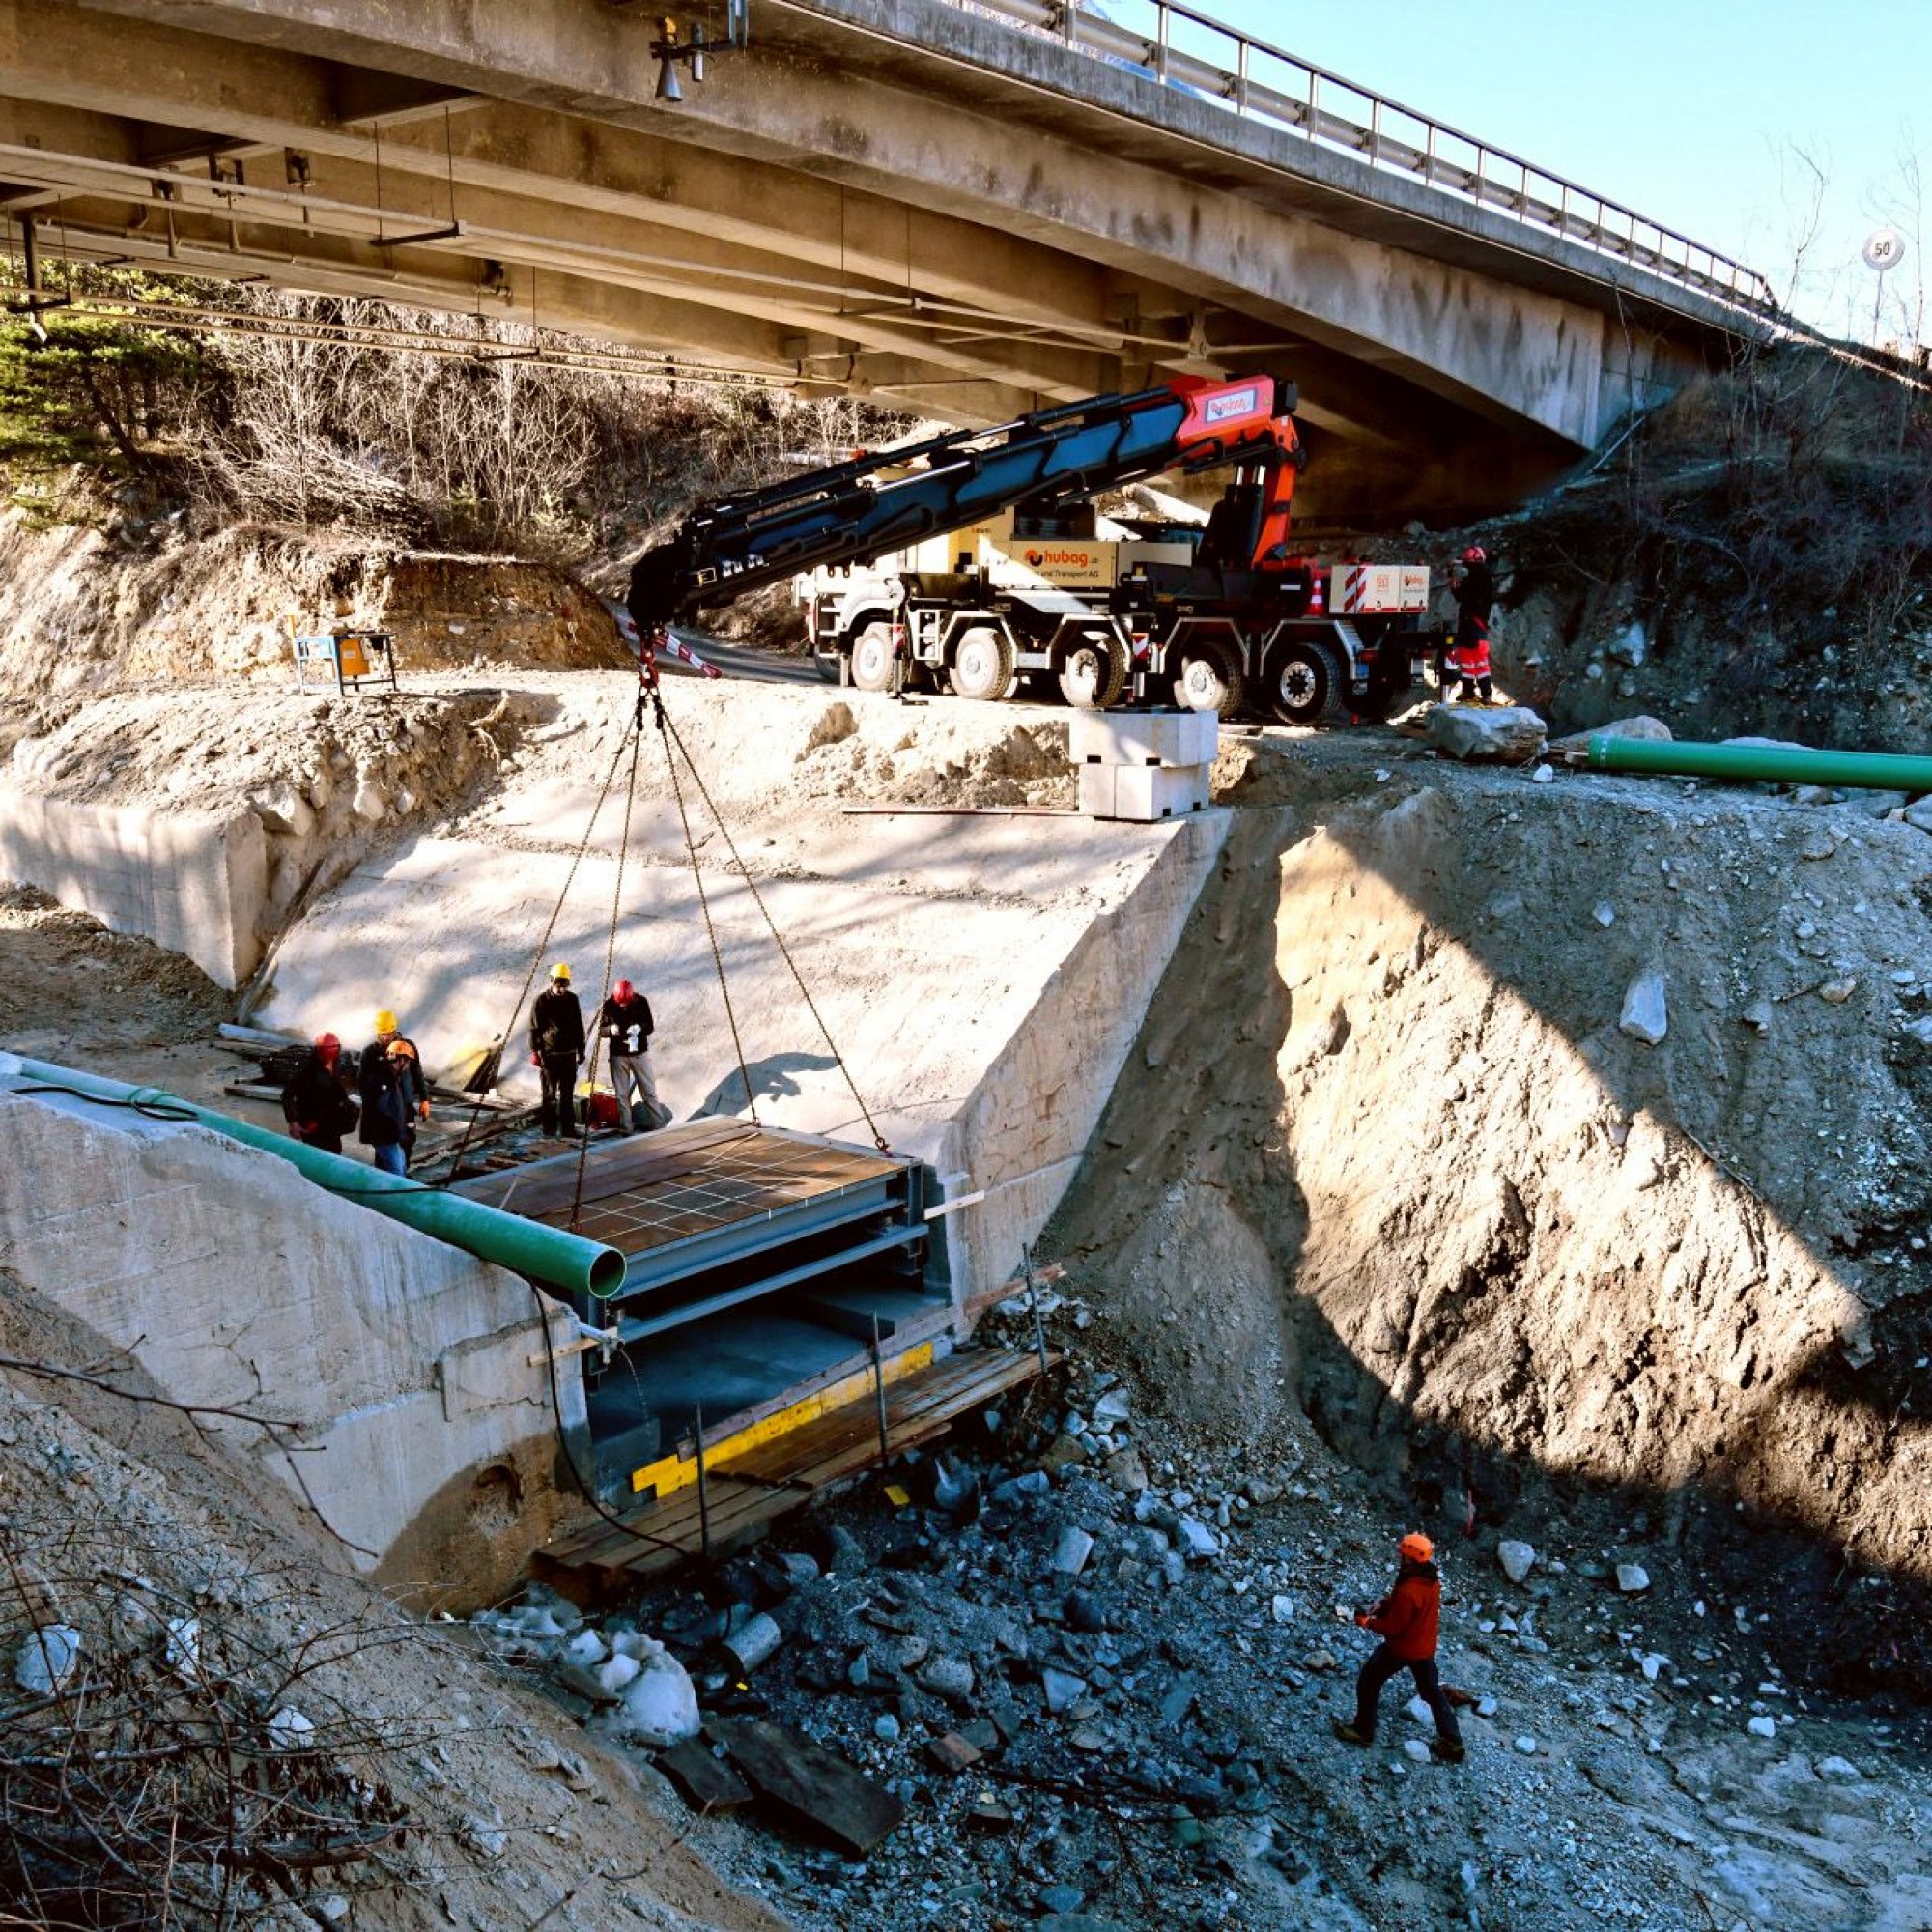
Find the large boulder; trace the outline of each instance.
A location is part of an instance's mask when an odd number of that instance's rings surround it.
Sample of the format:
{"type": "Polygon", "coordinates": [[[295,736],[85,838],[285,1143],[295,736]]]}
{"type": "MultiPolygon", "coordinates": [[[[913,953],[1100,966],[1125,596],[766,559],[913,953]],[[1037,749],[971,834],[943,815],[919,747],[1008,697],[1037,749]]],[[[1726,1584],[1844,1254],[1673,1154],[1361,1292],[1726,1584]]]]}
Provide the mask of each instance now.
{"type": "Polygon", "coordinates": [[[1428,741],[1445,754],[1465,761],[1495,762],[1516,765],[1529,762],[1542,753],[1548,733],[1543,719],[1525,707],[1487,709],[1439,704],[1431,711],[1427,724],[1428,741]]]}

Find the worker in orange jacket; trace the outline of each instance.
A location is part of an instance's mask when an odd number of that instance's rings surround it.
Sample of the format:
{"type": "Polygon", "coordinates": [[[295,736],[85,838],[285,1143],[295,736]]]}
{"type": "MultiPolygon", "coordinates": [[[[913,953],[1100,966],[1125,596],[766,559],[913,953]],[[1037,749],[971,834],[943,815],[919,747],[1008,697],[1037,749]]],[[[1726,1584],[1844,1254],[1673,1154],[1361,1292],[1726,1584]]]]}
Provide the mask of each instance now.
{"type": "Polygon", "coordinates": [[[1493,572],[1481,546],[1475,544],[1466,548],[1451,575],[1457,609],[1457,620],[1453,641],[1446,658],[1445,700],[1460,701],[1473,695],[1486,706],[1493,701],[1490,647],[1492,614],[1495,596],[1493,572]],[[1454,677],[1454,690],[1449,689],[1449,675],[1454,677]]]}
{"type": "Polygon", "coordinates": [[[1431,1747],[1437,1760],[1460,1763],[1465,1754],[1456,1716],[1442,1690],[1435,1662],[1440,1609],[1440,1582],[1430,1539],[1417,1531],[1404,1536],[1399,1543],[1400,1569],[1394,1588],[1373,1610],[1356,1614],[1355,1623],[1379,1634],[1383,1641],[1365,1662],[1358,1674],[1354,1721],[1334,1720],[1335,1735],[1345,1743],[1365,1747],[1373,1744],[1379,1696],[1386,1682],[1406,1666],[1433,1715],[1438,1735],[1431,1747]]]}

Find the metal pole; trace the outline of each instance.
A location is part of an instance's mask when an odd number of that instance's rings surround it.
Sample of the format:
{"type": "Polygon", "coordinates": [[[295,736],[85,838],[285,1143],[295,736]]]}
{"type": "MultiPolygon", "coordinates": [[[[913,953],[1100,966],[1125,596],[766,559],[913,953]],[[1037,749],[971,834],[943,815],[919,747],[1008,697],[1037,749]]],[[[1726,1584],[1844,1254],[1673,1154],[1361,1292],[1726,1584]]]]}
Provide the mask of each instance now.
{"type": "Polygon", "coordinates": [[[706,1461],[705,1456],[703,1416],[701,1403],[695,1405],[696,1469],[696,1491],[700,1520],[700,1544],[703,1556],[708,1561],[711,1555],[706,1461]]]}
{"type": "Polygon", "coordinates": [[[880,1468],[884,1468],[889,1459],[889,1439],[886,1398],[883,1371],[881,1340],[878,1316],[875,1312],[871,1317],[872,1330],[870,1349],[874,1386],[876,1425],[878,1435],[880,1468]]]}
{"type": "Polygon", "coordinates": [[[1034,1258],[1032,1245],[1023,1246],[1022,1257],[1037,1354],[1040,1371],[1044,1375],[1048,1366],[1046,1346],[1034,1268],[1034,1258]]]}

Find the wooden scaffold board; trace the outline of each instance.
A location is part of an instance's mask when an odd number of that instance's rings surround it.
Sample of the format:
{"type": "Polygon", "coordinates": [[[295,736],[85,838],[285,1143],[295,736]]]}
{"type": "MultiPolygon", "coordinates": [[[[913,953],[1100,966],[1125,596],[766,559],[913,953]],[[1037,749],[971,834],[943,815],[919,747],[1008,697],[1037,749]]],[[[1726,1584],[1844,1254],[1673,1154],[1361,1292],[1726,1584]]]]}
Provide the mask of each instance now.
{"type": "Polygon", "coordinates": [[[883,1452],[875,1402],[868,1396],[706,1466],[704,1483],[680,1486],[665,1502],[625,1517],[623,1530],[605,1523],[536,1555],[537,1570],[576,1593],[609,1594],[706,1554],[716,1557],[759,1539],[776,1520],[808,1506],[890,1457],[944,1435],[957,1417],[1038,1375],[1041,1364],[1035,1354],[979,1349],[961,1350],[887,1385],[883,1452]]]}

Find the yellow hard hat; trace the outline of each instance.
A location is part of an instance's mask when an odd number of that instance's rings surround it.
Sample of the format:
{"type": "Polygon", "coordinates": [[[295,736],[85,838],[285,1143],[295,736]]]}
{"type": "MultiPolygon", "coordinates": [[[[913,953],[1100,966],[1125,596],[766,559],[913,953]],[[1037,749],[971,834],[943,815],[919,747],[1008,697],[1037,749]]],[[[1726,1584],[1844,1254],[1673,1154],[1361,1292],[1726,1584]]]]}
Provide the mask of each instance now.
{"type": "Polygon", "coordinates": [[[380,1009],[375,1016],[375,1031],[379,1035],[399,1032],[398,1016],[390,1009],[380,1009]]]}
{"type": "Polygon", "coordinates": [[[572,977],[570,965],[560,962],[555,964],[551,968],[550,977],[554,980],[568,980],[572,977]]]}

